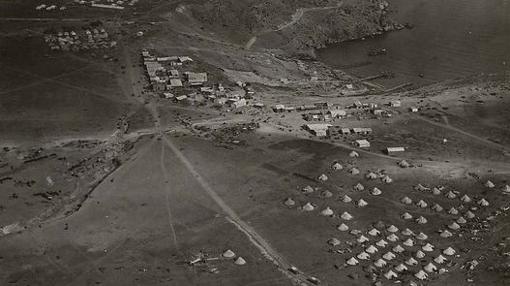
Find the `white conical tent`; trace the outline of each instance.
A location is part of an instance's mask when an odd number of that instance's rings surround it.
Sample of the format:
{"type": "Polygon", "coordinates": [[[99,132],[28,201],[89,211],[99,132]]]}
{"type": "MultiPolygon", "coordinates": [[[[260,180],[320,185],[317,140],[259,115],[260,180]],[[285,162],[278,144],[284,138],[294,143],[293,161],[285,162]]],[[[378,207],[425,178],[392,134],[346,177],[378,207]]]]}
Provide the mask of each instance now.
{"type": "Polygon", "coordinates": [[[425,271],[421,270],[419,271],[414,275],[417,279],[422,280],[426,280],[428,277],[427,273],[425,271]]]}
{"type": "Polygon", "coordinates": [[[434,257],[434,262],[436,262],[438,264],[442,264],[447,260],[443,255],[439,254],[435,259],[434,257]]]}
{"type": "Polygon", "coordinates": [[[440,236],[444,238],[448,238],[453,236],[453,235],[450,231],[446,230],[442,230],[444,231],[441,231],[440,236]]]}
{"type": "Polygon", "coordinates": [[[484,185],[488,188],[494,188],[495,186],[495,184],[489,180],[488,179],[484,185]]]}
{"type": "Polygon", "coordinates": [[[407,168],[411,166],[410,165],[406,160],[403,160],[399,162],[398,165],[403,168],[407,168]]]}
{"type": "Polygon", "coordinates": [[[378,252],[378,249],[373,245],[371,245],[365,249],[365,253],[366,252],[370,254],[374,254],[372,253],[378,252]]]}
{"type": "Polygon", "coordinates": [[[307,203],[303,206],[302,207],[303,210],[306,211],[312,211],[316,208],[309,202],[307,203]]]}
{"type": "Polygon", "coordinates": [[[365,200],[361,198],[362,199],[358,200],[357,205],[359,207],[364,207],[368,205],[368,204],[365,200]]]}
{"type": "Polygon", "coordinates": [[[484,198],[480,199],[477,203],[479,203],[477,204],[483,207],[485,207],[489,206],[489,202],[485,199],[484,198]]]}
{"type": "Polygon", "coordinates": [[[418,261],[412,257],[409,258],[409,259],[405,261],[406,264],[412,266],[414,266],[418,264],[418,261]]]}
{"type": "Polygon", "coordinates": [[[387,231],[391,233],[395,233],[398,232],[399,229],[395,226],[394,225],[390,225],[387,229],[387,231]]]}
{"type": "Polygon", "coordinates": [[[397,272],[402,272],[408,270],[408,267],[406,266],[402,263],[398,265],[394,268],[397,272]]]}
{"type": "Polygon", "coordinates": [[[469,219],[473,219],[475,216],[476,215],[472,212],[468,210],[464,215],[469,219]]]}
{"type": "Polygon", "coordinates": [[[360,243],[368,242],[369,240],[369,238],[365,237],[367,236],[361,235],[362,236],[358,237],[357,242],[360,243]]]}
{"type": "Polygon", "coordinates": [[[457,252],[451,247],[446,248],[444,251],[443,249],[443,254],[449,256],[451,256],[455,254],[457,252]]]}
{"type": "Polygon", "coordinates": [[[352,257],[350,258],[345,262],[349,265],[353,266],[359,264],[359,262],[356,258],[352,257]]]}
{"type": "Polygon", "coordinates": [[[388,184],[393,182],[393,179],[391,178],[387,175],[383,176],[385,177],[381,177],[383,178],[381,179],[383,182],[388,184]]]}
{"type": "Polygon", "coordinates": [[[506,185],[500,190],[505,193],[510,193],[510,186],[509,185],[506,185]]]}
{"type": "Polygon", "coordinates": [[[467,223],[467,221],[464,217],[460,216],[462,217],[460,217],[455,221],[459,224],[463,224],[467,223]]]}
{"type": "Polygon", "coordinates": [[[372,228],[369,232],[368,230],[368,234],[372,236],[376,236],[380,234],[380,231],[375,228],[372,228]]]}
{"type": "Polygon", "coordinates": [[[371,172],[369,172],[365,175],[366,179],[373,180],[377,179],[378,178],[377,174],[374,174],[376,173],[369,171],[371,172]]]}
{"type": "Polygon", "coordinates": [[[426,255],[423,251],[419,250],[418,250],[415,255],[418,259],[420,259],[426,256],[426,255]]]}
{"type": "Polygon", "coordinates": [[[403,242],[403,246],[404,245],[408,247],[410,247],[414,246],[414,240],[413,240],[410,238],[409,238],[403,242]]]}
{"type": "Polygon", "coordinates": [[[416,205],[421,208],[425,208],[429,205],[423,200],[419,200],[421,201],[418,201],[416,205]]]}
{"type": "Polygon", "coordinates": [[[421,216],[417,218],[416,221],[418,224],[426,224],[428,222],[426,218],[422,216],[421,216]]]}
{"type": "Polygon", "coordinates": [[[345,220],[349,220],[353,219],[353,217],[350,213],[346,212],[344,212],[343,214],[342,212],[341,218],[345,220]]]}
{"type": "Polygon", "coordinates": [[[409,205],[410,204],[412,204],[412,199],[410,199],[410,198],[406,196],[401,199],[401,203],[409,205]]]}
{"type": "Polygon", "coordinates": [[[389,237],[388,235],[386,239],[389,241],[394,242],[398,240],[399,239],[398,236],[393,233],[389,235],[389,237]]]}
{"type": "Polygon", "coordinates": [[[328,190],[326,190],[322,192],[321,195],[322,198],[331,198],[333,195],[333,193],[328,190]]]}
{"type": "Polygon", "coordinates": [[[332,216],[334,213],[332,209],[329,206],[327,207],[326,208],[322,210],[320,214],[323,216],[332,216]]]}
{"type": "Polygon", "coordinates": [[[342,200],[344,203],[348,203],[352,202],[352,198],[347,195],[344,195],[342,199],[342,200]]]}
{"type": "Polygon", "coordinates": [[[349,230],[349,227],[345,224],[343,223],[341,224],[336,228],[341,231],[345,231],[349,230]]]}
{"type": "Polygon", "coordinates": [[[429,191],[430,189],[420,184],[419,184],[413,188],[416,190],[419,191],[429,191]]]}
{"type": "Polygon", "coordinates": [[[349,157],[354,158],[359,157],[359,154],[355,151],[353,151],[349,153],[349,157]]]}
{"type": "Polygon", "coordinates": [[[434,211],[439,212],[443,211],[443,207],[440,205],[436,203],[436,204],[433,205],[432,208],[434,211]]]}
{"type": "Polygon", "coordinates": [[[329,179],[327,175],[323,174],[321,174],[317,179],[322,182],[324,182],[328,180],[329,179]]]}
{"type": "Polygon", "coordinates": [[[395,245],[397,246],[393,247],[392,251],[396,253],[402,253],[405,249],[400,245],[395,245]]]}
{"type": "Polygon", "coordinates": [[[457,209],[454,207],[452,207],[448,212],[449,214],[456,215],[459,213],[457,209]]]}
{"type": "Polygon", "coordinates": [[[385,247],[388,245],[388,241],[387,243],[384,239],[382,239],[377,242],[376,243],[377,246],[380,247],[384,248],[385,247]]]}
{"type": "Polygon", "coordinates": [[[426,252],[430,252],[434,251],[434,246],[432,244],[428,243],[427,244],[422,246],[422,250],[426,252]]]}
{"type": "Polygon", "coordinates": [[[236,265],[244,265],[246,264],[246,260],[242,257],[239,256],[234,262],[236,265]]]}
{"type": "Polygon", "coordinates": [[[355,168],[351,168],[349,171],[350,174],[353,175],[358,175],[360,173],[359,169],[358,169],[354,167],[355,168]]]}
{"type": "Polygon", "coordinates": [[[314,192],[314,188],[308,185],[309,186],[304,186],[306,187],[302,188],[302,192],[305,193],[310,193],[314,192]]]}
{"type": "Polygon", "coordinates": [[[334,238],[330,238],[327,242],[329,245],[334,246],[340,245],[341,243],[339,239],[332,237],[334,238]]]}
{"type": "Polygon", "coordinates": [[[380,258],[378,260],[374,262],[374,265],[377,267],[381,268],[385,266],[386,264],[387,266],[387,262],[384,260],[380,258]]]}
{"type": "Polygon", "coordinates": [[[449,226],[448,224],[448,228],[450,228],[452,230],[456,230],[460,229],[460,225],[455,222],[452,222],[449,226]]]}
{"type": "Polygon", "coordinates": [[[284,202],[285,205],[290,207],[295,205],[297,203],[291,198],[287,198],[284,202]]]}
{"type": "Polygon", "coordinates": [[[461,198],[461,201],[465,203],[468,203],[472,201],[472,200],[468,195],[464,194],[461,198]]]}
{"type": "Polygon", "coordinates": [[[412,215],[407,212],[406,212],[402,214],[401,217],[406,220],[412,219],[413,217],[412,215]]]}
{"type": "Polygon", "coordinates": [[[407,228],[403,230],[402,230],[401,234],[407,236],[414,235],[414,232],[408,228],[407,228]]]}
{"type": "Polygon", "coordinates": [[[365,189],[363,185],[360,183],[356,184],[353,188],[354,190],[359,191],[363,191],[365,189]]]}
{"type": "Polygon", "coordinates": [[[441,194],[441,190],[439,188],[435,187],[432,189],[432,194],[435,195],[439,195],[441,194]]]}
{"type": "Polygon", "coordinates": [[[451,191],[449,191],[446,195],[447,198],[452,199],[456,198],[457,196],[456,194],[451,191]]]}
{"type": "Polygon", "coordinates": [[[343,167],[340,163],[336,162],[330,167],[334,170],[337,171],[344,169],[343,168],[343,167]]]}
{"type": "Polygon", "coordinates": [[[431,262],[425,266],[424,269],[427,272],[431,273],[435,271],[437,271],[437,267],[432,263],[431,262]]]}
{"type": "Polygon", "coordinates": [[[396,255],[390,251],[386,253],[383,256],[384,259],[388,261],[390,261],[396,258],[396,255]]]}
{"type": "Polygon", "coordinates": [[[382,192],[379,188],[375,187],[371,190],[370,194],[371,192],[371,195],[378,196],[382,194],[382,192]]]}
{"type": "Polygon", "coordinates": [[[428,239],[428,236],[422,232],[420,232],[417,236],[416,234],[416,238],[419,240],[424,240],[428,239]]]}
{"type": "Polygon", "coordinates": [[[225,250],[222,254],[222,256],[225,258],[231,258],[235,257],[236,254],[233,251],[229,249],[225,250]]]}
{"type": "Polygon", "coordinates": [[[363,260],[367,260],[371,257],[370,256],[369,254],[365,252],[362,252],[358,254],[357,257],[358,259],[363,260]]]}
{"type": "Polygon", "coordinates": [[[387,271],[384,275],[386,279],[390,280],[398,277],[398,275],[394,272],[392,270],[388,270],[390,271],[387,271]]]}

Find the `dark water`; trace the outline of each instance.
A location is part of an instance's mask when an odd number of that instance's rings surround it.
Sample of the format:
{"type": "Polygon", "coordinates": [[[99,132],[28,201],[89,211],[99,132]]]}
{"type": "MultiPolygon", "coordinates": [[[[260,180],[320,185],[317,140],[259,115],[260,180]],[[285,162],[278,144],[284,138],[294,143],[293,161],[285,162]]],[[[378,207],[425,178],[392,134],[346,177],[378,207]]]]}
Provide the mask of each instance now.
{"type": "Polygon", "coordinates": [[[414,25],[414,29],[394,32],[362,41],[355,41],[332,46],[318,51],[318,55],[321,60],[333,66],[343,68],[354,75],[367,76],[376,74],[380,71],[392,71],[397,75],[394,79],[376,81],[386,86],[393,86],[400,83],[413,82],[419,85],[449,79],[484,73],[504,73],[510,69],[510,0],[389,0],[395,12],[393,17],[401,23],[410,23],[414,25]],[[388,52],[385,56],[370,57],[366,54],[371,50],[386,48],[388,52]],[[418,76],[423,73],[423,78],[418,76]]]}

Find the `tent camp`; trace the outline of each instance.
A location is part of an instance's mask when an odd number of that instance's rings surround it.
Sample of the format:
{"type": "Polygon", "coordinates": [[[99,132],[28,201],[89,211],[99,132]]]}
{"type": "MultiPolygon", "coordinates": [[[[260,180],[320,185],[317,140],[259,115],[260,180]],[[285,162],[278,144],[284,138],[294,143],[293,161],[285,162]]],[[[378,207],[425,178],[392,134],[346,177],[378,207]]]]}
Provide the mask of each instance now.
{"type": "Polygon", "coordinates": [[[359,183],[354,186],[353,187],[354,190],[357,191],[363,191],[365,189],[363,185],[360,183],[359,183]]]}
{"type": "Polygon", "coordinates": [[[376,174],[373,172],[369,172],[365,175],[366,179],[373,180],[377,179],[378,178],[377,174],[376,174]]]}
{"type": "Polygon", "coordinates": [[[336,228],[341,231],[345,231],[349,230],[349,227],[345,224],[343,223],[341,224],[336,228]]]}
{"type": "Polygon", "coordinates": [[[432,211],[433,210],[437,212],[439,212],[443,211],[443,207],[440,205],[436,203],[436,205],[435,203],[432,207],[432,211]]]}
{"type": "Polygon", "coordinates": [[[428,222],[426,218],[422,216],[421,216],[417,218],[416,221],[418,224],[426,224],[428,222]]]}
{"type": "Polygon", "coordinates": [[[388,245],[388,241],[387,243],[384,239],[382,239],[377,242],[376,243],[377,246],[380,247],[384,248],[385,247],[388,245]]]}
{"type": "Polygon", "coordinates": [[[419,240],[427,240],[428,238],[428,236],[422,232],[421,232],[415,237],[419,240]]]}
{"type": "Polygon", "coordinates": [[[328,176],[324,174],[321,174],[317,179],[322,182],[324,182],[328,180],[328,176]]]}
{"type": "Polygon", "coordinates": [[[388,261],[390,261],[396,258],[396,255],[390,251],[386,253],[383,256],[384,259],[388,261]]]}
{"type": "Polygon", "coordinates": [[[416,205],[421,208],[425,208],[429,205],[423,200],[421,200],[417,202],[416,205]]]}
{"type": "Polygon", "coordinates": [[[223,252],[222,256],[225,258],[231,258],[235,257],[235,253],[232,250],[228,249],[227,250],[223,252]]]}
{"type": "Polygon", "coordinates": [[[347,266],[348,265],[353,266],[359,264],[359,262],[356,258],[352,257],[350,258],[346,261],[347,266]]]}
{"type": "Polygon", "coordinates": [[[246,264],[246,260],[242,257],[239,256],[234,262],[236,265],[244,265],[246,264]]]}
{"type": "Polygon", "coordinates": [[[410,238],[409,238],[403,242],[403,246],[404,245],[408,247],[410,247],[414,246],[414,240],[413,240],[410,238]]]}
{"type": "Polygon", "coordinates": [[[287,198],[284,202],[285,205],[289,207],[291,207],[295,205],[296,204],[294,200],[291,198],[287,198]]]}
{"type": "Polygon", "coordinates": [[[455,254],[457,252],[451,247],[446,248],[444,251],[443,249],[443,254],[449,256],[451,256],[455,254]]]}
{"type": "Polygon", "coordinates": [[[332,216],[334,213],[332,209],[329,206],[327,207],[326,208],[322,210],[320,214],[323,216],[332,216]]]}
{"type": "Polygon", "coordinates": [[[401,217],[402,218],[406,220],[412,219],[413,217],[412,215],[407,212],[406,212],[402,214],[401,217]]]}
{"type": "Polygon", "coordinates": [[[390,225],[387,229],[387,231],[391,233],[395,233],[398,232],[399,229],[395,226],[394,225],[390,225]]]}
{"type": "Polygon", "coordinates": [[[360,157],[359,156],[359,154],[355,151],[353,151],[349,153],[349,157],[354,158],[360,157]]]}
{"type": "Polygon", "coordinates": [[[414,275],[417,279],[421,280],[425,280],[428,278],[428,274],[425,271],[421,270],[419,271],[414,275]]]}
{"type": "Polygon", "coordinates": [[[364,199],[360,199],[359,201],[358,199],[357,206],[360,207],[364,207],[368,205],[368,204],[364,199]]]}
{"type": "Polygon", "coordinates": [[[344,212],[343,214],[342,212],[341,218],[345,220],[349,220],[353,219],[353,217],[350,213],[346,212],[344,212]]]}
{"type": "Polygon", "coordinates": [[[386,237],[387,240],[393,242],[397,241],[399,239],[398,236],[393,233],[386,237]]]}
{"type": "Polygon", "coordinates": [[[437,267],[432,263],[431,262],[428,264],[423,268],[426,272],[431,273],[437,271],[437,267]]]}
{"type": "Polygon", "coordinates": [[[380,234],[380,231],[375,228],[372,228],[369,232],[368,230],[368,234],[372,236],[376,236],[380,234]]]}
{"type": "Polygon", "coordinates": [[[402,230],[401,234],[407,236],[415,235],[414,234],[414,232],[408,228],[407,228],[403,230],[402,230]]]}
{"type": "Polygon", "coordinates": [[[371,190],[370,194],[371,192],[371,195],[376,196],[378,196],[382,194],[382,192],[379,188],[375,187],[371,190]]]}
{"type": "Polygon", "coordinates": [[[332,238],[328,240],[327,243],[332,246],[337,246],[341,244],[340,240],[336,238],[332,238]]]}
{"type": "Polygon", "coordinates": [[[338,171],[343,169],[343,167],[340,163],[336,162],[331,166],[332,171],[333,170],[338,171]]]}
{"type": "Polygon", "coordinates": [[[303,206],[302,205],[302,210],[307,211],[312,211],[316,208],[309,202],[307,203],[303,206]]]}
{"type": "Polygon", "coordinates": [[[430,252],[434,251],[434,246],[432,244],[428,243],[422,246],[422,250],[426,252],[430,252]]]}

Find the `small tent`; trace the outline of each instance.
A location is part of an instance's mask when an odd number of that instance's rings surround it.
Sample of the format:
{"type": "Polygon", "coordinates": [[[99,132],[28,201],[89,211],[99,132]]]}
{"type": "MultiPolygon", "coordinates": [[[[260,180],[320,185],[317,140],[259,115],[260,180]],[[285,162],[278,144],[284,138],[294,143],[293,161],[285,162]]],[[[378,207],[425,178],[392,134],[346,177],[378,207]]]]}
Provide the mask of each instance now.
{"type": "Polygon", "coordinates": [[[371,190],[370,194],[371,192],[371,195],[376,196],[378,196],[382,194],[382,192],[379,188],[375,187],[371,190]]]}
{"type": "Polygon", "coordinates": [[[303,206],[302,205],[302,210],[307,211],[312,211],[316,208],[309,202],[307,203],[303,206]]]}
{"type": "Polygon", "coordinates": [[[465,194],[465,196],[464,194],[461,198],[461,201],[465,203],[470,203],[472,200],[469,196],[465,194]]]}
{"type": "Polygon", "coordinates": [[[425,266],[424,269],[426,272],[431,273],[437,271],[437,267],[431,262],[425,266]]]}
{"type": "Polygon", "coordinates": [[[365,177],[367,178],[365,179],[374,180],[378,178],[377,174],[373,173],[375,172],[370,172],[368,173],[367,173],[365,177]]]}
{"type": "Polygon", "coordinates": [[[343,167],[340,163],[336,162],[331,166],[331,168],[332,170],[337,171],[342,170],[343,168],[343,167]]]}
{"type": "Polygon", "coordinates": [[[323,174],[321,174],[317,179],[322,182],[324,182],[328,180],[329,179],[327,175],[323,174]]]}
{"type": "Polygon", "coordinates": [[[391,270],[390,270],[384,274],[385,278],[389,280],[393,279],[398,277],[398,275],[394,272],[391,270]]]}
{"type": "Polygon", "coordinates": [[[403,204],[407,204],[408,205],[412,203],[412,201],[409,197],[405,196],[405,197],[401,199],[401,201],[403,204]]]}
{"type": "Polygon", "coordinates": [[[244,265],[246,264],[246,260],[242,257],[239,256],[234,262],[236,265],[244,265]]]}
{"type": "Polygon", "coordinates": [[[417,218],[416,221],[418,224],[426,224],[428,222],[426,218],[422,216],[421,216],[417,218]]]}
{"type": "Polygon", "coordinates": [[[365,189],[363,185],[361,183],[359,183],[357,184],[352,188],[356,191],[363,191],[365,189]]]}
{"type": "Polygon", "coordinates": [[[360,157],[359,156],[359,154],[355,151],[353,151],[349,153],[349,157],[354,158],[360,157]]]}
{"type": "Polygon", "coordinates": [[[401,160],[403,161],[398,162],[398,165],[402,168],[409,168],[410,166],[410,164],[405,160],[401,160]]]}
{"type": "Polygon", "coordinates": [[[364,207],[368,205],[368,204],[365,200],[361,198],[362,199],[358,200],[357,205],[359,207],[364,207]]]}
{"type": "Polygon", "coordinates": [[[439,188],[435,187],[432,189],[432,194],[435,195],[439,195],[441,194],[441,190],[439,188]]]}
{"type": "Polygon", "coordinates": [[[390,261],[396,258],[396,255],[390,251],[386,253],[383,256],[384,259],[388,261],[390,261]]]}
{"type": "Polygon", "coordinates": [[[396,253],[402,253],[405,249],[400,245],[395,245],[397,246],[393,247],[392,251],[396,253]]]}
{"type": "Polygon", "coordinates": [[[450,199],[455,199],[457,196],[454,192],[450,191],[445,195],[445,196],[450,199]]]}
{"type": "Polygon", "coordinates": [[[232,250],[228,249],[222,253],[222,256],[225,258],[231,258],[235,257],[235,253],[232,250]]]}
{"type": "Polygon", "coordinates": [[[289,207],[291,207],[295,205],[296,204],[294,200],[291,198],[287,198],[284,202],[285,205],[289,207]]]}
{"type": "Polygon", "coordinates": [[[391,178],[387,175],[381,178],[383,179],[381,179],[383,182],[388,184],[393,182],[393,179],[391,178]]]}
{"type": "Polygon", "coordinates": [[[441,231],[440,236],[443,238],[448,238],[453,236],[453,235],[450,231],[446,230],[442,230],[444,231],[441,231]]]}
{"type": "Polygon", "coordinates": [[[344,212],[343,214],[342,212],[341,218],[345,220],[349,220],[353,219],[353,217],[350,213],[346,212],[344,212]]]}
{"type": "Polygon", "coordinates": [[[347,195],[344,195],[342,199],[343,202],[346,203],[350,203],[352,200],[352,198],[347,195]]]}
{"type": "Polygon", "coordinates": [[[418,279],[421,280],[426,280],[428,276],[426,272],[422,270],[419,271],[413,275],[418,279]]]}
{"type": "Polygon", "coordinates": [[[443,207],[440,205],[436,203],[436,205],[435,203],[432,207],[432,211],[433,210],[437,212],[439,212],[443,211],[443,207]]]}
{"type": "Polygon", "coordinates": [[[464,217],[460,216],[462,217],[460,217],[455,221],[459,224],[463,224],[467,223],[467,221],[464,217]]]}
{"type": "Polygon", "coordinates": [[[428,238],[428,237],[425,233],[421,232],[415,237],[419,240],[427,240],[428,238]]]}
{"type": "Polygon", "coordinates": [[[434,246],[432,244],[428,243],[427,244],[422,246],[422,250],[426,252],[430,252],[434,251],[434,246]]]}
{"type": "Polygon", "coordinates": [[[487,180],[485,184],[486,187],[489,188],[494,188],[495,186],[495,184],[489,180],[487,180]]]}
{"type": "Polygon", "coordinates": [[[457,252],[451,247],[446,248],[444,251],[443,249],[443,254],[449,256],[451,256],[455,254],[457,252]]]}
{"type": "Polygon", "coordinates": [[[393,233],[389,235],[389,237],[388,235],[386,239],[389,241],[394,242],[398,240],[399,239],[398,236],[393,233]]]}
{"type": "Polygon", "coordinates": [[[347,264],[351,266],[353,266],[359,264],[359,262],[356,258],[352,257],[346,261],[347,264]]]}
{"type": "Polygon", "coordinates": [[[413,188],[418,191],[428,191],[431,189],[420,184],[419,184],[413,188]]]}
{"type": "Polygon", "coordinates": [[[329,206],[327,207],[326,208],[322,210],[320,214],[323,216],[332,216],[334,213],[332,209],[329,206]]]}
{"type": "Polygon", "coordinates": [[[412,219],[413,217],[412,215],[407,212],[406,212],[402,214],[401,217],[406,220],[412,219]]]}
{"type": "Polygon", "coordinates": [[[456,215],[459,213],[457,209],[454,207],[452,207],[448,212],[449,214],[456,215]]]}
{"type": "Polygon", "coordinates": [[[472,212],[468,210],[464,215],[469,219],[473,219],[475,216],[476,215],[472,212]]]}
{"type": "Polygon", "coordinates": [[[460,229],[460,225],[455,222],[452,222],[449,226],[448,224],[448,228],[450,228],[452,230],[456,230],[460,229]]]}
{"type": "Polygon", "coordinates": [[[346,224],[345,224],[344,223],[340,224],[337,228],[339,231],[343,231],[344,232],[350,229],[349,228],[346,224]]]}
{"type": "Polygon", "coordinates": [[[384,239],[382,239],[377,242],[376,243],[377,246],[380,247],[384,248],[385,247],[388,245],[388,241],[387,243],[384,239]]]}
{"type": "Polygon", "coordinates": [[[359,169],[358,169],[354,167],[350,169],[349,172],[351,175],[358,175],[360,173],[359,169]]]}
{"type": "Polygon", "coordinates": [[[332,246],[337,246],[341,244],[340,240],[336,238],[332,238],[328,240],[327,243],[332,246]]]}
{"type": "Polygon", "coordinates": [[[409,238],[403,242],[403,246],[404,245],[408,247],[410,247],[414,246],[414,240],[410,238],[409,238]]]}
{"type": "Polygon", "coordinates": [[[308,185],[309,186],[304,186],[306,187],[302,188],[302,192],[307,194],[312,193],[314,192],[314,188],[308,185]]]}
{"type": "Polygon", "coordinates": [[[365,237],[367,236],[361,235],[357,240],[358,243],[362,243],[370,241],[369,240],[369,238],[365,237]]]}
{"type": "Polygon", "coordinates": [[[387,231],[391,233],[395,233],[398,232],[399,229],[395,226],[394,225],[390,225],[387,229],[387,231]]]}
{"type": "Polygon", "coordinates": [[[416,205],[421,208],[425,208],[429,205],[423,200],[419,200],[421,201],[418,201],[416,205]]]}
{"type": "Polygon", "coordinates": [[[485,207],[489,206],[489,202],[485,199],[484,198],[480,199],[477,203],[479,203],[477,204],[483,207],[485,207]]]}
{"type": "Polygon", "coordinates": [[[401,234],[407,236],[415,235],[414,234],[414,232],[408,228],[407,228],[403,230],[402,230],[401,234]]]}

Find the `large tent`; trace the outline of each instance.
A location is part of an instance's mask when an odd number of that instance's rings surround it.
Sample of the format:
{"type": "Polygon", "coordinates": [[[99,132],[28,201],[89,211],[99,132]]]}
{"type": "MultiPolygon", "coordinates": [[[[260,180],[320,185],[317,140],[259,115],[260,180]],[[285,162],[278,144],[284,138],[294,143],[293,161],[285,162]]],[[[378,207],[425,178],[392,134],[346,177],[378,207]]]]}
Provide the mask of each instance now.
{"type": "Polygon", "coordinates": [[[448,224],[448,228],[450,228],[452,230],[456,230],[460,229],[460,225],[455,222],[452,222],[449,226],[448,224]]]}
{"type": "Polygon", "coordinates": [[[428,191],[431,189],[420,184],[419,184],[413,188],[418,191],[428,191]]]}
{"type": "Polygon", "coordinates": [[[384,260],[380,258],[378,260],[374,262],[374,265],[377,267],[381,268],[385,266],[386,264],[387,266],[387,262],[384,260]]]}
{"type": "Polygon", "coordinates": [[[364,252],[359,253],[357,256],[358,259],[363,260],[368,260],[370,257],[371,256],[367,253],[363,251],[364,252]]]}
{"type": "Polygon", "coordinates": [[[371,245],[365,249],[365,253],[366,252],[370,254],[374,254],[372,253],[378,252],[378,249],[373,245],[371,245]]]}
{"type": "Polygon", "coordinates": [[[445,196],[450,199],[453,199],[457,197],[457,196],[454,192],[450,191],[445,195],[445,196]]]}
{"type": "Polygon", "coordinates": [[[398,244],[399,245],[397,245],[394,247],[393,247],[392,251],[396,253],[401,253],[405,250],[402,246],[398,244]]]}
{"type": "Polygon", "coordinates": [[[457,209],[454,207],[452,207],[448,212],[449,214],[456,215],[459,213],[457,209]]]}
{"type": "Polygon", "coordinates": [[[465,203],[469,203],[473,200],[467,195],[465,194],[461,197],[461,201],[465,203]]]}
{"type": "Polygon", "coordinates": [[[477,204],[483,207],[485,207],[489,206],[489,202],[484,198],[480,199],[477,203],[479,203],[477,204]]]}
{"type": "Polygon", "coordinates": [[[359,169],[358,169],[354,167],[350,169],[349,172],[351,175],[358,175],[360,173],[359,169]]]}
{"type": "Polygon", "coordinates": [[[434,262],[438,263],[439,264],[443,264],[447,259],[441,254],[439,254],[435,259],[434,257],[434,262]]]}
{"type": "Polygon", "coordinates": [[[434,246],[432,244],[428,243],[427,244],[422,246],[422,250],[426,252],[430,252],[434,251],[434,246]]]}
{"type": "Polygon", "coordinates": [[[415,253],[416,258],[421,259],[425,257],[426,255],[423,251],[419,250],[415,253]]]}
{"type": "Polygon", "coordinates": [[[402,263],[398,265],[394,268],[397,272],[402,272],[408,270],[408,267],[406,266],[402,263]]]}
{"type": "Polygon", "coordinates": [[[440,236],[444,238],[448,238],[453,236],[453,235],[450,231],[446,230],[444,230],[440,232],[440,236]]]}
{"type": "Polygon", "coordinates": [[[443,254],[449,256],[451,256],[455,254],[457,252],[451,247],[446,248],[444,251],[443,249],[443,254]]]}
{"type": "Polygon", "coordinates": [[[489,180],[488,179],[484,185],[488,188],[494,188],[495,186],[495,184],[489,180]]]}
{"type": "Polygon", "coordinates": [[[362,236],[358,237],[357,242],[360,243],[368,242],[369,240],[369,238],[365,237],[367,236],[361,235],[362,236]]]}
{"type": "Polygon", "coordinates": [[[432,194],[435,195],[439,195],[441,194],[441,190],[439,188],[435,187],[432,189],[432,194]]]}
{"type": "Polygon", "coordinates": [[[427,272],[431,273],[437,271],[437,267],[431,262],[425,266],[424,269],[427,272]]]}

